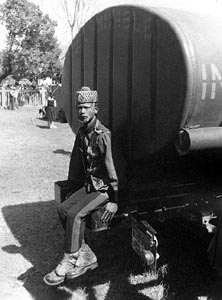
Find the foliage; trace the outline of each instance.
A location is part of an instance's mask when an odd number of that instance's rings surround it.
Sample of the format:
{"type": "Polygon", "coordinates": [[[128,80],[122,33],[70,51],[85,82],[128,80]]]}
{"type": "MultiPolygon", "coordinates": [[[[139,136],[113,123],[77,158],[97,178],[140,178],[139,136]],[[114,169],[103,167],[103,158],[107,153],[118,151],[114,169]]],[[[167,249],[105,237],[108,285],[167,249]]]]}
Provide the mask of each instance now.
{"type": "Polygon", "coordinates": [[[83,14],[84,11],[86,7],[86,1],[84,0],[74,0],[70,2],[69,2],[66,0],[62,0],[61,4],[65,15],[66,16],[66,20],[69,26],[71,35],[71,39],[73,39],[74,34],[74,30],[78,30],[78,29],[81,25],[83,14]],[[70,4],[72,5],[74,9],[70,10],[69,6],[70,4]]]}
{"type": "Polygon", "coordinates": [[[3,69],[2,67],[3,61],[3,53],[4,52],[0,51],[0,79],[3,73],[3,69]]]}
{"type": "Polygon", "coordinates": [[[58,18],[65,22],[65,24],[68,25],[68,29],[69,27],[71,41],[72,41],[75,35],[87,20],[93,13],[93,11],[95,8],[97,4],[97,0],[60,0],[59,5],[60,3],[61,9],[56,13],[58,14],[58,18]]]}
{"type": "Polygon", "coordinates": [[[12,74],[18,78],[25,77],[37,79],[42,77],[51,76],[61,68],[61,64],[59,60],[60,51],[57,40],[55,37],[54,38],[56,22],[50,19],[48,15],[43,15],[38,6],[26,0],[8,0],[0,7],[1,17],[7,31],[7,44],[6,48],[3,52],[3,67],[4,75],[12,74]]]}

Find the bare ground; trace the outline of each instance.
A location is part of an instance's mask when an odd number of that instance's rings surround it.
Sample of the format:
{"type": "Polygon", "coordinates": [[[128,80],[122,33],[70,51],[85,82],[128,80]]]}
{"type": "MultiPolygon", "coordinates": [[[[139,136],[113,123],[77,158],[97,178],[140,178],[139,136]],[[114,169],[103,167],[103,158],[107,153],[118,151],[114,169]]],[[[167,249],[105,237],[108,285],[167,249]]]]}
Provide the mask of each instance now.
{"type": "MultiPolygon", "coordinates": [[[[46,286],[42,279],[45,274],[55,267],[63,252],[63,230],[59,222],[56,210],[56,204],[54,200],[54,181],[66,179],[70,155],[74,140],[74,136],[68,124],[56,123],[57,128],[49,130],[46,121],[39,119],[37,107],[24,107],[14,111],[6,110],[0,110],[0,139],[1,143],[0,154],[0,167],[1,171],[0,190],[1,203],[0,228],[0,238],[1,244],[0,255],[1,259],[0,286],[0,299],[8,300],[27,299],[47,300],[56,299],[127,299],[131,296],[135,299],[144,299],[135,287],[134,277],[130,277],[134,254],[130,248],[128,235],[124,233],[125,238],[116,236],[116,231],[108,234],[101,233],[99,239],[101,243],[97,244],[98,235],[92,238],[101,268],[88,275],[54,289],[46,286]]],[[[154,283],[152,292],[156,299],[162,299],[163,289],[156,288],[154,283]]],[[[138,262],[134,268],[140,271],[135,274],[143,274],[138,262]]],[[[144,281],[140,278],[140,282],[144,281]]]]}
{"type": "Polygon", "coordinates": [[[173,239],[160,242],[163,250],[165,246],[165,253],[161,254],[162,266],[159,270],[159,278],[145,273],[130,245],[130,231],[127,223],[111,231],[91,235],[91,245],[97,254],[100,268],[75,280],[67,282],[56,288],[51,288],[45,285],[42,279],[45,274],[55,267],[63,252],[63,241],[64,233],[58,219],[54,197],[54,181],[66,179],[71,150],[75,138],[68,124],[56,123],[57,128],[49,130],[45,121],[38,118],[38,107],[24,107],[14,111],[0,110],[0,197],[1,201],[0,228],[0,259],[0,300],[28,300],[32,299],[41,300],[73,299],[80,300],[114,300],[123,299],[159,300],[163,299],[176,300],[210,299],[215,300],[222,300],[222,292],[218,288],[218,281],[210,276],[212,272],[198,248],[191,244],[185,244],[180,248],[174,245],[180,238],[180,232],[175,235],[169,234],[173,239]],[[167,260],[168,276],[163,277],[164,264],[167,260]]]}
{"type": "MultiPolygon", "coordinates": [[[[0,238],[1,242],[1,288],[0,293],[2,294],[1,299],[18,299],[21,292],[22,300],[25,294],[28,300],[30,295],[37,297],[22,287],[28,282],[29,277],[36,278],[45,271],[49,269],[50,260],[46,253],[50,247],[51,243],[56,244],[55,253],[58,253],[57,240],[50,241],[51,237],[49,237],[51,231],[56,230],[57,225],[57,221],[54,217],[55,211],[55,207],[53,191],[53,182],[60,179],[66,178],[69,159],[69,154],[72,148],[74,137],[68,125],[66,124],[59,124],[57,129],[49,130],[45,121],[38,118],[38,107],[25,107],[15,111],[5,110],[0,110],[0,139],[1,143],[0,158],[1,180],[0,180],[1,212],[0,238]]],[[[62,239],[60,227],[58,233],[62,239]]],[[[39,289],[39,283],[35,287],[39,289]]]]}

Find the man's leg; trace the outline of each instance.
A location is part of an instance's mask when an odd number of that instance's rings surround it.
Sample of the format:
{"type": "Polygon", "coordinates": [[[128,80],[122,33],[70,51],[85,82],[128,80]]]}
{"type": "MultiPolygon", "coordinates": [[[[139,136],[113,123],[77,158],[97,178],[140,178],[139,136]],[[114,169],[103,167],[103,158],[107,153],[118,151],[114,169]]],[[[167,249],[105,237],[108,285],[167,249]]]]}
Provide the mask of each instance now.
{"type": "MultiPolygon", "coordinates": [[[[78,252],[74,253],[69,253],[65,252],[63,258],[54,270],[46,275],[43,279],[46,284],[48,285],[55,286],[63,282],[65,279],[66,272],[69,270],[74,269],[76,261],[78,256],[78,252]]],[[[58,212],[60,219],[61,223],[66,231],[66,226],[67,216],[69,209],[77,204],[81,199],[81,196],[80,198],[78,194],[76,197],[70,197],[65,201],[58,206],[58,212]]]]}
{"type": "Polygon", "coordinates": [[[79,254],[76,263],[76,267],[66,273],[66,278],[71,279],[75,278],[83,274],[88,270],[96,268],[98,265],[96,256],[87,244],[82,245],[82,241],[84,237],[85,225],[85,221],[86,217],[96,210],[105,205],[108,201],[108,194],[106,193],[94,192],[87,195],[84,191],[84,196],[78,204],[69,210],[67,217],[67,227],[66,234],[67,232],[66,241],[66,251],[74,252],[78,249],[79,254]]]}
{"type": "Polygon", "coordinates": [[[106,193],[95,192],[88,194],[86,193],[84,187],[72,195],[58,207],[58,211],[60,219],[66,231],[65,248],[65,253],[63,259],[55,269],[44,277],[45,282],[50,285],[56,285],[64,281],[66,274],[69,273],[69,277],[71,278],[79,276],[84,273],[89,269],[97,268],[97,260],[95,255],[86,243],[82,248],[82,242],[84,238],[85,224],[85,220],[87,215],[98,209],[105,204],[108,200],[108,194],[106,193]],[[79,261],[80,268],[74,270],[75,264],[79,261]]]}
{"type": "Polygon", "coordinates": [[[60,209],[60,218],[63,219],[66,214],[66,232],[65,247],[65,251],[71,253],[79,251],[82,243],[82,239],[84,238],[85,226],[86,217],[92,213],[96,210],[105,205],[108,201],[108,194],[106,193],[94,192],[90,193],[86,193],[84,188],[71,195],[68,200],[61,204],[60,209]],[[61,215],[61,208],[65,206],[65,210],[61,215]]]}
{"type": "Polygon", "coordinates": [[[79,201],[81,201],[84,197],[86,193],[85,190],[85,188],[80,188],[75,192],[68,195],[67,199],[60,204],[58,205],[57,209],[60,220],[63,227],[66,232],[67,222],[67,217],[69,210],[77,205],[79,201]]]}

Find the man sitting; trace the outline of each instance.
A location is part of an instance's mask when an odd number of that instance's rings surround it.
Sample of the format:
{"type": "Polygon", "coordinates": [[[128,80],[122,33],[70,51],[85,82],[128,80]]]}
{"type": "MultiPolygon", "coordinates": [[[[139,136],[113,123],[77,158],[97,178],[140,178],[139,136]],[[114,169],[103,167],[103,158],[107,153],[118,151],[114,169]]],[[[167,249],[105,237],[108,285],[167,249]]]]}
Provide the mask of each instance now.
{"type": "Polygon", "coordinates": [[[102,216],[102,222],[109,222],[117,211],[118,207],[118,180],[113,160],[111,146],[111,132],[97,119],[98,105],[98,96],[97,91],[91,90],[87,87],[82,87],[82,89],[76,92],[76,107],[78,119],[82,125],[77,134],[72,153],[70,162],[68,179],[73,193],[63,202],[58,207],[58,213],[65,232],[65,251],[63,259],[53,271],[45,276],[44,280],[47,285],[57,285],[61,283],[66,279],[73,279],[83,274],[88,270],[95,269],[98,265],[96,256],[85,242],[85,225],[86,217],[105,205],[105,210],[102,216]]]}

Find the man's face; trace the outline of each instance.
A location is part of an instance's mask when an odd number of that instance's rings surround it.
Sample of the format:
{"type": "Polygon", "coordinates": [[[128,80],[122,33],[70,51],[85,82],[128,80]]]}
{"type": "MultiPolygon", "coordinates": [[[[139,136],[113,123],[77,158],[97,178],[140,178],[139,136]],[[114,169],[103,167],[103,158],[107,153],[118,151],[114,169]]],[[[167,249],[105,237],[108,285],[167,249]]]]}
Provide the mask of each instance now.
{"type": "Polygon", "coordinates": [[[77,104],[76,108],[77,112],[77,114],[79,121],[85,124],[89,123],[93,118],[97,112],[97,107],[96,109],[95,103],[80,103],[82,104],[77,104]]]}

